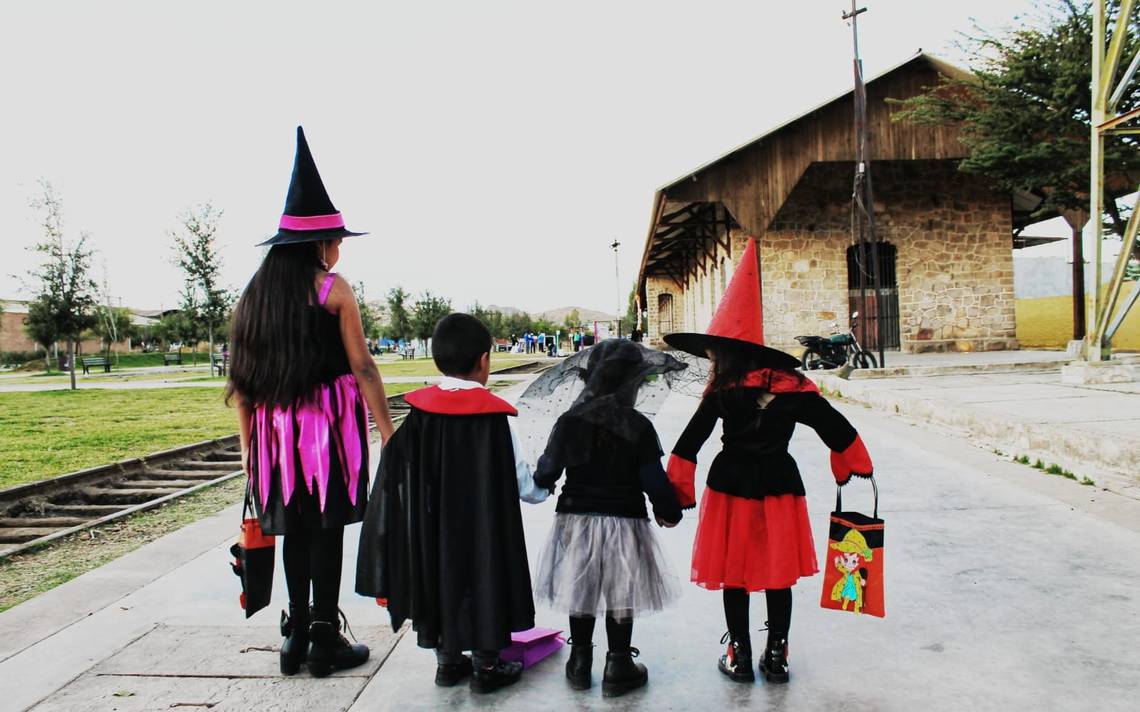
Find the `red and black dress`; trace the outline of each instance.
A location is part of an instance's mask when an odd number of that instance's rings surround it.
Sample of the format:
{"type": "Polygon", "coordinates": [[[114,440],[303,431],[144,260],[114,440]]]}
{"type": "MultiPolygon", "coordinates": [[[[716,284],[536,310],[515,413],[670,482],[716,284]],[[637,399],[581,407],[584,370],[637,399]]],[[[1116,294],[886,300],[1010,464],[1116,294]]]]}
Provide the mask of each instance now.
{"type": "Polygon", "coordinates": [[[684,508],[696,506],[694,484],[697,454],[718,420],[723,420],[723,446],[710,467],[693,548],[691,580],[706,589],[742,588],[750,592],[788,588],[801,578],[819,572],[807,510],[804,486],[795,461],[787,449],[797,422],[812,427],[831,450],[832,471],[838,484],[845,484],[852,475],[868,476],[873,472],[870,457],[853,426],[820,395],[815,385],[797,374],[771,369],[755,370],[739,387],[707,392],[672,452],[667,473],[684,508]],[[775,395],[764,407],[760,402],[765,392],[775,395]]]}

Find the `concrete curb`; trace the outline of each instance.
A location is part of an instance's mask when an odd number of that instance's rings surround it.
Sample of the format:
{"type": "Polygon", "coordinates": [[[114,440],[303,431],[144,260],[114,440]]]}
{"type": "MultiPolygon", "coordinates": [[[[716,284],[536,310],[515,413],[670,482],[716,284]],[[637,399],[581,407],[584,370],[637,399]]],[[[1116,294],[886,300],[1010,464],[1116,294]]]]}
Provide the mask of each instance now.
{"type": "MultiPolygon", "coordinates": [[[[1028,361],[964,364],[951,364],[924,366],[904,366],[870,369],[856,369],[850,373],[850,380],[860,380],[899,377],[921,377],[951,375],[961,375],[981,373],[1001,373],[1057,371],[1072,361],[1064,358],[1028,361]]],[[[1140,364],[1140,355],[1132,354],[1115,355],[1112,362],[1129,365],[1140,364]]]]}
{"type": "Polygon", "coordinates": [[[915,420],[965,430],[969,435],[1001,446],[1006,452],[1053,459],[1060,464],[1077,463],[1097,468],[1102,478],[1107,475],[1111,482],[1097,482],[1115,492],[1140,499],[1140,483],[1135,475],[1140,469],[1140,440],[1110,437],[1074,426],[1011,421],[1007,416],[979,411],[956,403],[927,396],[909,395],[855,380],[844,380],[835,375],[812,373],[811,377],[822,389],[882,412],[898,414],[915,420]]]}

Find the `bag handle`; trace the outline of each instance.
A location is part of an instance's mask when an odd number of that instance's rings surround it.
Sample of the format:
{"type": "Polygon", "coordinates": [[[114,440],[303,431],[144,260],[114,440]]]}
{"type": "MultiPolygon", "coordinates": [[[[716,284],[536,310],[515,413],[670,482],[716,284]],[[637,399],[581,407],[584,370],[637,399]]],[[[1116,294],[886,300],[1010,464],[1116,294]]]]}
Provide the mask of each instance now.
{"type": "Polygon", "coordinates": [[[246,486],[243,500],[242,517],[243,523],[246,518],[247,511],[250,515],[254,515],[251,499],[251,494],[253,486],[253,482],[252,478],[247,476],[247,488],[246,486]]]}
{"type": "MultiPolygon", "coordinates": [[[[872,484],[874,496],[874,503],[873,518],[878,520],[878,505],[879,495],[876,481],[873,475],[868,478],[872,484]]],[[[837,512],[843,511],[842,506],[842,487],[837,485],[837,492],[835,510],[837,512]]]]}

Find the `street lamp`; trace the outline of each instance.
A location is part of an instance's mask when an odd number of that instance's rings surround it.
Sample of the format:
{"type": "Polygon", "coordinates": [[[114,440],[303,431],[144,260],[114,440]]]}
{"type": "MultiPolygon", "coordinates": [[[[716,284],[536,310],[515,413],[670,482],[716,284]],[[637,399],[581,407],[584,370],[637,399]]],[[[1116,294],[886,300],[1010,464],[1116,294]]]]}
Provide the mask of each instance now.
{"type": "Polygon", "coordinates": [[[613,249],[615,257],[615,281],[617,300],[617,337],[621,338],[622,305],[621,294],[621,287],[619,269],[618,249],[621,243],[615,237],[614,242],[609,246],[613,249]]]}

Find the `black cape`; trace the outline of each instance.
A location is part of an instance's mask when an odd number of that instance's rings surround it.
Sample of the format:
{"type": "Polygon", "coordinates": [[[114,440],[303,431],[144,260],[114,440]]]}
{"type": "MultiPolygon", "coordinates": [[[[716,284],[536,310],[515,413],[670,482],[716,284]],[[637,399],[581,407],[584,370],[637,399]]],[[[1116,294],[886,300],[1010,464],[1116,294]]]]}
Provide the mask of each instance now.
{"type": "Polygon", "coordinates": [[[356,588],[361,595],[386,599],[394,631],[411,619],[420,646],[452,652],[466,650],[501,650],[511,643],[511,632],[533,628],[535,613],[520,508],[513,447],[507,418],[515,409],[484,390],[451,392],[429,387],[405,397],[412,407],[409,415],[385,447],[361,531],[356,588]]]}

